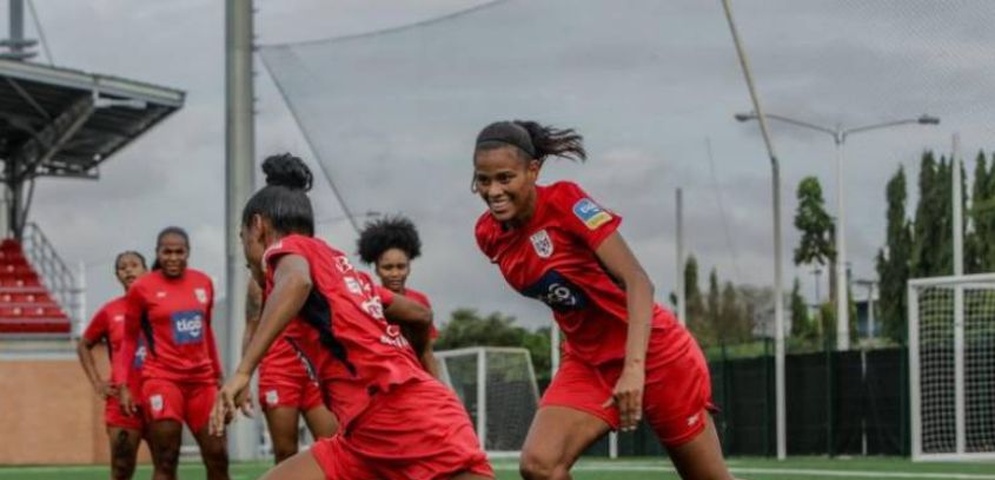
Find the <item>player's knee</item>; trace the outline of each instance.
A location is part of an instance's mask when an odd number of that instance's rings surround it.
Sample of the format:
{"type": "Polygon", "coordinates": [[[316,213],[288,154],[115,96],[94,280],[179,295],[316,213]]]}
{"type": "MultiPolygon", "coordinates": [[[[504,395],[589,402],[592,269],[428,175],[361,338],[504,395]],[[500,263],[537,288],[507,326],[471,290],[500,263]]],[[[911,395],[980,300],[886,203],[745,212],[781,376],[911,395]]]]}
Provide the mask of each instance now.
{"type": "Polygon", "coordinates": [[[291,457],[296,454],[298,449],[296,445],[274,445],[273,450],[276,463],[279,463],[291,457]]]}
{"type": "Polygon", "coordinates": [[[178,467],[179,453],[180,453],[178,448],[166,447],[161,446],[156,448],[156,452],[154,456],[156,470],[170,474],[175,474],[178,467]]]}
{"type": "Polygon", "coordinates": [[[227,472],[229,464],[229,459],[227,449],[223,443],[218,443],[218,444],[204,450],[202,454],[205,466],[209,471],[216,472],[227,472]]]}
{"type": "Polygon", "coordinates": [[[135,459],[133,455],[129,457],[122,457],[115,455],[111,463],[111,475],[114,480],[128,480],[132,478],[136,467],[135,459]]]}
{"type": "Polygon", "coordinates": [[[520,461],[520,473],[524,480],[558,480],[564,478],[569,478],[567,475],[568,469],[554,458],[549,458],[529,452],[523,452],[520,461]]]}

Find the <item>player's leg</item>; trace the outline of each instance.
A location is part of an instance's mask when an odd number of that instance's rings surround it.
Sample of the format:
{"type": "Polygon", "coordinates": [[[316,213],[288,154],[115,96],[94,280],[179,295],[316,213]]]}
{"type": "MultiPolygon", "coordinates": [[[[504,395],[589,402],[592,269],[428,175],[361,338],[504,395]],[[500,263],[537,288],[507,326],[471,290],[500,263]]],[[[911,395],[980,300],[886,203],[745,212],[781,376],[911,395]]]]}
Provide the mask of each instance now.
{"type": "Polygon", "coordinates": [[[269,407],[264,410],[264,414],[272,445],[275,463],[280,463],[296,454],[299,448],[298,441],[298,420],[300,413],[296,407],[282,406],[273,408],[269,407]]]}
{"type": "Polygon", "coordinates": [[[704,429],[692,440],[677,446],[668,447],[668,452],[671,459],[682,478],[688,480],[732,480],[733,478],[726,467],[717,433],[710,415],[702,411],[703,420],[706,424],[704,429]]]}
{"type": "Polygon", "coordinates": [[[261,477],[260,480],[324,480],[326,477],[318,462],[310,452],[307,451],[298,453],[278,464],[261,477]]]}
{"type": "Polygon", "coordinates": [[[644,411],[646,420],[656,433],[661,443],[667,447],[671,459],[683,479],[706,480],[732,480],[725,464],[719,440],[709,412],[714,409],[711,398],[711,382],[706,360],[697,345],[693,345],[684,356],[667,364],[648,368],[644,390],[644,411]]]}
{"type": "Polygon", "coordinates": [[[523,447],[520,462],[520,473],[525,480],[558,480],[570,478],[569,470],[584,450],[610,430],[609,424],[603,419],[586,412],[567,407],[557,406],[545,406],[540,408],[532,422],[523,447]]]}
{"type": "Polygon", "coordinates": [[[314,439],[329,437],[333,436],[338,430],[338,423],[336,418],[323,404],[304,411],[304,416],[305,422],[314,439]]]}
{"type": "Polygon", "coordinates": [[[128,480],[132,478],[136,465],[137,452],[142,438],[142,432],[137,430],[108,425],[107,430],[110,443],[111,461],[111,478],[117,480],[128,480]]]}
{"type": "Polygon", "coordinates": [[[229,480],[229,461],[227,447],[227,435],[218,436],[209,434],[209,425],[210,413],[214,404],[218,389],[217,385],[212,383],[187,385],[185,388],[186,412],[186,421],[198,444],[208,480],[229,480]]]}
{"type": "Polygon", "coordinates": [[[563,355],[560,367],[543,397],[538,411],[531,425],[524,444],[520,461],[520,473],[526,480],[541,479],[570,479],[569,470],[583,451],[612,428],[617,428],[619,420],[617,408],[613,407],[604,408],[604,404],[611,396],[611,389],[596,370],[568,355],[563,355]]]}
{"type": "Polygon", "coordinates": [[[300,405],[307,426],[316,442],[319,438],[332,437],[338,430],[338,422],[334,414],[325,406],[319,385],[315,382],[308,380],[303,384],[303,394],[300,405]]]}
{"type": "Polygon", "coordinates": [[[154,466],[153,480],[172,480],[176,478],[181,441],[182,427],[182,421],[184,417],[184,401],[181,387],[170,381],[158,379],[147,379],[142,386],[142,407],[146,413],[146,418],[148,422],[148,439],[154,466]]]}
{"type": "Polygon", "coordinates": [[[154,469],[153,480],[175,480],[177,472],[181,444],[182,424],[177,420],[155,420],[150,423],[149,432],[150,446],[153,451],[154,469]]]}

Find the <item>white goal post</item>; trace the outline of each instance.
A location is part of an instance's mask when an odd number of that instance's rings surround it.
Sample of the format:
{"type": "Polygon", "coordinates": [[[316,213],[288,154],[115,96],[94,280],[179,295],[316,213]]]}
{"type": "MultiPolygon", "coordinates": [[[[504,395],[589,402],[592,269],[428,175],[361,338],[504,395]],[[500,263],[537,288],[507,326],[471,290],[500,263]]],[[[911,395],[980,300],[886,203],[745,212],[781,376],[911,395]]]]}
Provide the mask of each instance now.
{"type": "Polygon", "coordinates": [[[538,406],[539,392],[531,356],[527,349],[510,347],[472,347],[452,350],[434,352],[439,364],[441,379],[456,392],[470,415],[483,448],[492,457],[515,456],[519,454],[527,432],[538,406]]]}
{"type": "Polygon", "coordinates": [[[912,455],[914,461],[995,459],[995,274],[968,275],[914,279],[908,282],[908,326],[912,455]]]}

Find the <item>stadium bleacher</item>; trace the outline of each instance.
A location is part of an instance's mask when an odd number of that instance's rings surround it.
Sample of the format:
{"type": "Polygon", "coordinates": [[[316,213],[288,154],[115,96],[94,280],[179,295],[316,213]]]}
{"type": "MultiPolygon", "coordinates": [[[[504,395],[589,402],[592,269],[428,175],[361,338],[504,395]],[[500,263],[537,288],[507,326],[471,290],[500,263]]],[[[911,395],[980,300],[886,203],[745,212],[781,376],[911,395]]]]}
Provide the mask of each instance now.
{"type": "Polygon", "coordinates": [[[70,318],[45,287],[41,281],[38,273],[26,258],[21,243],[14,239],[7,238],[0,242],[0,335],[41,334],[67,335],[71,333],[72,326],[70,318]]]}

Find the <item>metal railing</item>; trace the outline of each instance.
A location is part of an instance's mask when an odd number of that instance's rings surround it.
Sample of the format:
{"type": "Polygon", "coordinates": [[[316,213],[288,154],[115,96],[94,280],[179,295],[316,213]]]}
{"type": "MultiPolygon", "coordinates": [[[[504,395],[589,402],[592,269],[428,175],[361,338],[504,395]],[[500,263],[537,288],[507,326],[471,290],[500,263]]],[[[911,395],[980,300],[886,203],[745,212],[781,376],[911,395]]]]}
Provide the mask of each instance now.
{"type": "Polygon", "coordinates": [[[73,325],[73,336],[79,336],[80,328],[84,319],[83,305],[84,290],[81,286],[82,279],[77,277],[58,253],[39,227],[34,223],[29,223],[25,225],[22,237],[22,247],[27,258],[38,274],[42,282],[52,296],[71,320],[73,325]]]}

